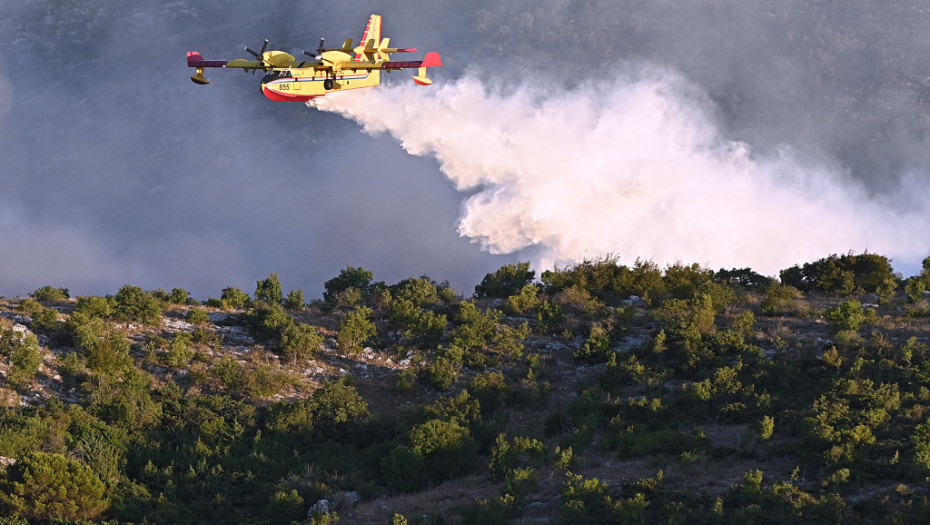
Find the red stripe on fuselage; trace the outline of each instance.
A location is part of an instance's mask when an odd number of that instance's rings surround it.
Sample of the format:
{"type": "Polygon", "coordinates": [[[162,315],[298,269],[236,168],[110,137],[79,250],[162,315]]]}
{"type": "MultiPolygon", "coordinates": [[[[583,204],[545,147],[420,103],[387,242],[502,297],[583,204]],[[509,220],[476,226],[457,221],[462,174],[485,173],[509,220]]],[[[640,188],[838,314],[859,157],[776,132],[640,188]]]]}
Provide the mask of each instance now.
{"type": "Polygon", "coordinates": [[[323,95],[288,95],[277,92],[263,86],[262,89],[262,93],[270,100],[282,102],[306,102],[323,95]]]}

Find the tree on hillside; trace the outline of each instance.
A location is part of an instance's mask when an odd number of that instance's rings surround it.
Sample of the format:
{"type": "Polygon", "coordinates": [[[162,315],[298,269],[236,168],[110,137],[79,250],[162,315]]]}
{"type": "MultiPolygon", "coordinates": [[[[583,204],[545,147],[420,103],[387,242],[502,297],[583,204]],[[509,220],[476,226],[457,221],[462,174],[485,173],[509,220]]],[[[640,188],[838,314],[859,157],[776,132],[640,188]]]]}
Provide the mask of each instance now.
{"type": "Polygon", "coordinates": [[[81,346],[81,354],[87,361],[87,367],[96,372],[107,374],[116,374],[131,367],[132,361],[130,354],[131,343],[123,334],[117,331],[99,333],[97,336],[86,338],[85,342],[86,346],[81,346]]]}
{"type": "Polygon", "coordinates": [[[364,306],[360,306],[345,316],[340,323],[337,339],[340,349],[348,356],[356,356],[361,350],[363,344],[377,333],[376,329],[370,318],[372,313],[370,308],[364,306]]]}
{"type": "Polygon", "coordinates": [[[535,277],[535,271],[530,269],[530,261],[503,266],[494,272],[486,274],[481,283],[475,286],[475,298],[491,297],[496,298],[505,298],[520,293],[524,286],[531,283],[535,277]]]}
{"type": "Polygon", "coordinates": [[[284,304],[285,308],[290,311],[298,311],[303,309],[306,301],[304,292],[300,289],[290,290],[284,304]]]}
{"type": "Polygon", "coordinates": [[[723,282],[733,286],[737,286],[747,290],[757,290],[764,289],[775,283],[775,279],[761,275],[749,268],[737,269],[734,268],[729,270],[721,269],[714,273],[714,280],[718,282],[723,282]]]}
{"type": "Polygon", "coordinates": [[[22,337],[11,330],[0,331],[0,353],[9,357],[10,368],[6,374],[6,381],[9,386],[17,390],[22,390],[33,380],[41,365],[41,358],[39,352],[39,344],[35,335],[31,334],[22,337]]]}
{"type": "Polygon", "coordinates": [[[27,455],[6,469],[6,474],[0,481],[0,500],[14,512],[28,518],[45,521],[57,520],[72,521],[94,519],[107,509],[108,503],[105,494],[105,485],[87,465],[62,455],[36,452],[27,455]]]}
{"type": "Polygon", "coordinates": [[[350,290],[355,290],[363,296],[367,294],[370,290],[373,273],[360,267],[356,268],[348,265],[345,269],[341,270],[339,275],[325,282],[323,296],[324,301],[331,306],[338,304],[341,295],[350,290]]]}
{"type": "Polygon", "coordinates": [[[284,298],[280,281],[276,272],[272,272],[265,280],[257,281],[256,290],[254,296],[256,301],[263,301],[267,303],[276,305],[282,303],[284,298]]]}
{"type": "Polygon", "coordinates": [[[70,298],[69,291],[67,288],[58,288],[46,285],[36,290],[30,294],[34,299],[41,302],[62,301],[70,298]]]}
{"type": "Polygon", "coordinates": [[[114,318],[119,321],[126,322],[134,322],[149,325],[154,325],[158,323],[161,317],[161,305],[159,301],[153,294],[144,292],[141,288],[127,284],[122,287],[114,297],[114,318]]]}
{"type": "Polygon", "coordinates": [[[281,329],[278,338],[277,345],[278,353],[287,361],[295,366],[304,364],[315,356],[317,351],[322,345],[324,338],[313,326],[290,321],[281,329]]]}
{"type": "Polygon", "coordinates": [[[823,292],[850,295],[856,293],[874,293],[885,299],[889,298],[897,286],[897,277],[894,273],[889,258],[875,254],[865,253],[858,255],[850,253],[840,256],[834,255],[800,266],[796,265],[780,272],[781,282],[803,291],[817,290],[823,292]]]}
{"type": "Polygon", "coordinates": [[[173,304],[183,305],[190,304],[192,300],[189,293],[186,289],[180,288],[174,288],[171,292],[168,297],[168,301],[173,304]]]}

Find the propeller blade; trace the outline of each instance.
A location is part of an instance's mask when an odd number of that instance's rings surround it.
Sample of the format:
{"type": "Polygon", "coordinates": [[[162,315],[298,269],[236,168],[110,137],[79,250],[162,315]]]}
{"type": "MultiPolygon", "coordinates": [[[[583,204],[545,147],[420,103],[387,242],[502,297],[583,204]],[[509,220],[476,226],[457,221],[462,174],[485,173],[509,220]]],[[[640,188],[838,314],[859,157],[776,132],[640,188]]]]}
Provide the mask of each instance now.
{"type": "MultiPolygon", "coordinates": [[[[245,47],[245,50],[256,58],[261,62],[261,69],[266,71],[266,67],[270,67],[269,63],[264,60],[264,54],[266,50],[269,43],[269,39],[265,39],[261,48],[261,52],[256,52],[248,47],[245,47]]],[[[253,75],[257,69],[252,69],[251,71],[253,75]]],[[[244,71],[249,72],[249,70],[247,69],[244,71]]]]}
{"type": "Polygon", "coordinates": [[[318,55],[322,55],[325,50],[324,44],[325,40],[326,39],[322,38],[321,37],[320,44],[317,51],[318,55]]]}

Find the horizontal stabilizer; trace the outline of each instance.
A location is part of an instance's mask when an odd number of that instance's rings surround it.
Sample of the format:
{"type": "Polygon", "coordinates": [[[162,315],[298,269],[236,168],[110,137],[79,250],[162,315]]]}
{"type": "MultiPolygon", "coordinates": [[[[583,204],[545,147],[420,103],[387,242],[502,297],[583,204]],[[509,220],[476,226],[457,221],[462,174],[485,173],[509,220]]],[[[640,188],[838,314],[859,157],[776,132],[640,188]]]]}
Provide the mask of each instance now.
{"type": "Polygon", "coordinates": [[[383,62],[382,67],[387,70],[400,69],[417,68],[438,67],[442,65],[440,55],[435,52],[428,52],[422,61],[397,61],[383,62]]]}

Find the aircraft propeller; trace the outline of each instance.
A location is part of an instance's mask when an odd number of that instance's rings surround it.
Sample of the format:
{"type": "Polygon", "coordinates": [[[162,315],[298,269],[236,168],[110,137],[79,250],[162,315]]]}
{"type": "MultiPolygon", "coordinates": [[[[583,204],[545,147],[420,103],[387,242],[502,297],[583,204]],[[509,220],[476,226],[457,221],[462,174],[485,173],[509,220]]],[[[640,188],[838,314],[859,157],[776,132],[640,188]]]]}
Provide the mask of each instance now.
{"type": "Polygon", "coordinates": [[[303,54],[313,58],[313,59],[317,61],[321,61],[323,53],[327,50],[324,48],[325,39],[321,37],[319,46],[316,51],[315,55],[307,51],[303,51],[303,54]]]}
{"type": "MultiPolygon", "coordinates": [[[[255,56],[264,66],[266,63],[264,59],[264,54],[266,50],[269,43],[269,39],[265,39],[260,52],[257,53],[246,46],[245,51],[255,56]]],[[[251,71],[254,75],[255,70],[251,71]]]]}

